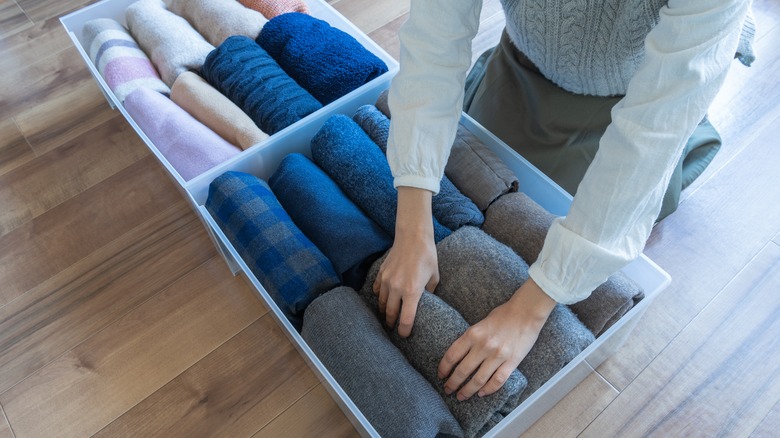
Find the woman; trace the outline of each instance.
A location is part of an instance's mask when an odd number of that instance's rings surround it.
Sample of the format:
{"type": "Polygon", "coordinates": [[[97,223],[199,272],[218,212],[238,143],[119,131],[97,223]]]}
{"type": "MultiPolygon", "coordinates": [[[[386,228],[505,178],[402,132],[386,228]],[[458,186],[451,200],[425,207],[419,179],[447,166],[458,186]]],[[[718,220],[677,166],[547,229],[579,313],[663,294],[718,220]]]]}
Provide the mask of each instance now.
{"type": "MultiPolygon", "coordinates": [[[[717,133],[703,120],[739,48],[744,64],[753,60],[739,37],[749,9],[749,0],[554,0],[550,1],[502,0],[507,22],[503,39],[489,59],[485,75],[469,106],[469,113],[575,195],[569,214],[553,223],[539,258],[529,269],[530,279],[505,303],[476,324],[451,346],[439,365],[440,378],[447,378],[446,390],[462,399],[494,393],[530,350],[555,303],[570,304],[586,298],[593,289],[640,254],[667,195],[666,214],[675,208],[680,187],[669,187],[679,175],[680,157],[698,144],[718,143],[717,133]]],[[[463,104],[465,75],[471,60],[471,41],[478,29],[481,0],[412,0],[409,19],[401,31],[401,68],[391,87],[388,104],[393,115],[387,153],[399,193],[395,242],[373,287],[387,322],[405,336],[411,334],[418,300],[424,289],[434,291],[439,278],[431,217],[431,198],[438,190],[463,104]]]]}

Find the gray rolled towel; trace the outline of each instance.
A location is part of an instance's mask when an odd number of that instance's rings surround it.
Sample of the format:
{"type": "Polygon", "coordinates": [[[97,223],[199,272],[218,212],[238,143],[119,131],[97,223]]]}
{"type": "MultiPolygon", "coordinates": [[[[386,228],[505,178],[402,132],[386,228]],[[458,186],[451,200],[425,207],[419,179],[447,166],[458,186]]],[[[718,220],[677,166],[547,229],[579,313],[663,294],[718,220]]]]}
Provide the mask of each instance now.
{"type": "Polygon", "coordinates": [[[166,84],[171,88],[179,74],[189,70],[199,71],[204,62],[206,57],[214,48],[183,18],[169,11],[161,0],[140,0],[129,5],[125,11],[125,17],[127,21],[129,30],[140,46],[151,59],[166,84]]]}
{"type": "Polygon", "coordinates": [[[310,304],[305,313],[301,335],[340,385],[382,437],[409,437],[430,438],[440,434],[463,437],[463,431],[433,387],[410,365],[401,352],[392,344],[379,320],[352,288],[340,287],[322,295],[310,304]]]}
{"type": "Polygon", "coordinates": [[[170,4],[170,10],[176,14],[183,17],[214,46],[218,46],[231,35],[243,35],[255,39],[264,25],[268,20],[259,12],[244,6],[235,0],[173,0],[170,4]]]}
{"type": "MultiPolygon", "coordinates": [[[[542,249],[546,235],[555,217],[526,195],[519,192],[504,195],[494,202],[486,212],[486,220],[482,229],[501,242],[509,246],[529,264],[534,263],[542,249]]],[[[588,298],[569,306],[584,324],[597,336],[607,330],[635,305],[644,298],[644,292],[638,284],[620,271],[609,277],[607,281],[594,290],[588,298]]]]}
{"type": "MultiPolygon", "coordinates": [[[[437,244],[440,278],[435,294],[460,312],[468,323],[473,325],[485,318],[492,310],[507,301],[528,277],[528,265],[510,248],[475,227],[463,227],[437,244]]],[[[557,305],[543,327],[536,342],[518,368],[528,381],[528,387],[521,397],[523,401],[594,341],[594,336],[565,305],[557,305]]]]}
{"type": "MultiPolygon", "coordinates": [[[[388,330],[389,337],[395,346],[399,348],[409,361],[433,386],[441,396],[463,429],[466,437],[478,436],[500,421],[507,414],[518,405],[520,396],[526,385],[526,380],[520,372],[514,371],[501,389],[493,394],[483,397],[474,396],[464,401],[458,401],[455,393],[448,395],[444,392],[445,379],[438,379],[438,365],[449,347],[468,329],[469,325],[458,312],[435,295],[425,291],[421,297],[418,306],[412,334],[406,338],[400,337],[396,330],[388,330]]],[[[374,263],[360,292],[374,313],[378,315],[378,299],[371,289],[385,255],[374,263]]]]}

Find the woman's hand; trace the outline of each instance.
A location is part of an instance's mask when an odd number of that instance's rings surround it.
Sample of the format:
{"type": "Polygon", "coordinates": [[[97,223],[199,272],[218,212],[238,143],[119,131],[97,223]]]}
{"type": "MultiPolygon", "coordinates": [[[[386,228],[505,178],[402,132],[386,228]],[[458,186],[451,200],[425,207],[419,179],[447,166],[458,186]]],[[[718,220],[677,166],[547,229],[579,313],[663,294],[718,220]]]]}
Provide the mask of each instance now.
{"type": "Polygon", "coordinates": [[[458,390],[457,398],[464,401],[476,393],[481,397],[491,394],[500,389],[534,344],[542,327],[556,304],[533,280],[529,279],[519,288],[508,302],[496,308],[483,320],[469,328],[448,350],[440,363],[438,373],[441,379],[449,377],[445,385],[445,393],[450,394],[458,390]],[[474,373],[470,381],[465,381],[474,373]]]}
{"type": "Polygon", "coordinates": [[[398,332],[401,337],[410,336],[419,300],[424,290],[433,291],[438,283],[439,279],[437,254],[434,242],[431,203],[432,193],[427,190],[410,187],[398,187],[398,204],[395,240],[390,252],[381,266],[373,286],[374,293],[378,295],[379,311],[385,314],[387,326],[394,327],[398,319],[398,332]]]}

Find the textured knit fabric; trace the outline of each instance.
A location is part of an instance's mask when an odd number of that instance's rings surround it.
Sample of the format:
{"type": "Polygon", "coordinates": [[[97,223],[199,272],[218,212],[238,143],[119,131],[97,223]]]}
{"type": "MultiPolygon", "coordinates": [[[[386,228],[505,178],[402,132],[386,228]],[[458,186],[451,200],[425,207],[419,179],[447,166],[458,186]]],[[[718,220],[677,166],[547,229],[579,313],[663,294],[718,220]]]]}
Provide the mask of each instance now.
{"type": "Polygon", "coordinates": [[[267,20],[261,13],[243,6],[234,0],[172,0],[169,10],[183,17],[214,46],[218,46],[231,35],[243,35],[255,39],[267,20]]]}
{"type": "Polygon", "coordinates": [[[199,71],[206,57],[214,48],[183,18],[169,11],[161,0],[140,0],[129,5],[124,13],[130,32],[138,42],[141,47],[150,57],[160,74],[164,82],[170,87],[181,72],[192,70],[199,71]]]}
{"type": "MultiPolygon", "coordinates": [[[[389,235],[394,236],[397,207],[397,192],[393,186],[392,176],[386,159],[379,148],[353,120],[344,115],[334,115],[329,118],[311,140],[312,159],[336,182],[352,201],[360,207],[366,214],[380,225],[389,235]]],[[[452,232],[433,218],[435,241],[439,241],[452,232]]]]}
{"type": "MultiPolygon", "coordinates": [[[[495,308],[509,300],[515,292],[528,278],[528,265],[507,246],[497,241],[478,228],[472,227],[462,227],[437,245],[440,280],[435,292],[439,297],[461,313],[468,324],[475,324],[483,319],[495,308]]],[[[557,305],[543,327],[536,342],[518,368],[528,380],[528,386],[521,399],[529,396],[594,341],[594,336],[565,305],[557,305]]]]}
{"type": "MultiPolygon", "coordinates": [[[[513,193],[500,197],[487,211],[483,230],[499,241],[509,246],[528,263],[535,262],[542,248],[546,234],[555,217],[523,193],[513,193]]],[[[588,298],[569,306],[583,323],[597,336],[607,330],[645,296],[641,287],[619,270],[605,282],[594,290],[588,298]]]]}
{"type": "MultiPolygon", "coordinates": [[[[388,234],[357,207],[328,175],[307,157],[301,154],[296,153],[286,156],[268,182],[270,187],[294,222],[303,232],[330,260],[344,283],[344,274],[358,266],[371,255],[384,252],[392,246],[392,240],[388,234]]],[[[362,278],[357,279],[359,284],[349,282],[357,288],[362,286],[365,276],[365,271],[362,278]]]]}
{"type": "Polygon", "coordinates": [[[120,101],[124,101],[125,97],[139,87],[146,87],[164,94],[170,93],[170,89],[162,80],[146,54],[142,51],[128,31],[117,21],[107,18],[99,18],[85,22],[82,33],[82,42],[88,53],[91,60],[106,83],[120,101]]]}
{"type": "Polygon", "coordinates": [[[326,22],[306,14],[298,13],[290,13],[280,15],[270,20],[261,31],[257,41],[279,64],[290,76],[324,105],[335,100],[388,71],[387,65],[375,55],[360,44],[355,38],[343,31],[331,26],[326,22]]]}
{"type": "Polygon", "coordinates": [[[261,130],[272,135],[322,107],[320,103],[284,72],[268,53],[251,39],[243,36],[231,36],[206,58],[201,74],[208,82],[246,112],[261,130]]]}
{"type": "Polygon", "coordinates": [[[240,0],[238,1],[246,7],[250,8],[259,12],[269,19],[273,18],[279,15],[291,12],[307,13],[309,12],[307,4],[302,0],[240,0]]]}
{"type": "MultiPolygon", "coordinates": [[[[455,393],[448,395],[444,392],[445,379],[438,379],[438,365],[451,344],[456,340],[468,329],[469,325],[459,313],[437,296],[426,291],[422,295],[418,305],[414,326],[411,335],[406,338],[401,338],[395,329],[388,330],[391,341],[400,349],[410,362],[433,386],[443,398],[448,407],[463,428],[466,438],[475,436],[496,424],[519,403],[519,398],[526,385],[526,379],[520,372],[513,371],[503,387],[496,392],[486,397],[475,396],[463,401],[458,401],[455,393]]],[[[374,313],[378,313],[378,299],[371,289],[384,257],[374,264],[369,272],[366,282],[360,293],[374,313]]]]}
{"type": "Polygon", "coordinates": [[[229,143],[189,114],[165,96],[156,91],[143,87],[136,90],[125,98],[124,107],[135,122],[181,176],[185,180],[189,180],[222,162],[238,154],[241,150],[229,143]]]}
{"type": "Polygon", "coordinates": [[[219,176],[210,184],[206,207],[244,261],[282,311],[296,327],[300,328],[300,318],[307,305],[319,295],[337,286],[339,281],[331,263],[297,227],[279,203],[265,181],[245,173],[229,171],[219,176]]]}
{"type": "Polygon", "coordinates": [[[176,79],[171,90],[171,99],[194,117],[232,144],[244,149],[264,141],[269,137],[239,108],[225,96],[209,84],[201,77],[193,72],[184,72],[176,79]]]}
{"type": "Polygon", "coordinates": [[[433,387],[412,367],[400,351],[392,344],[379,320],[352,288],[341,287],[326,293],[313,301],[306,310],[301,334],[309,346],[379,434],[384,437],[408,437],[431,438],[440,433],[462,437],[463,432],[458,423],[433,387]]]}
{"type": "MultiPolygon", "coordinates": [[[[432,212],[441,224],[453,230],[457,229],[464,225],[481,226],[485,219],[479,208],[453,185],[449,178],[445,174],[440,184],[440,191],[432,199],[432,212]]],[[[354,113],[353,118],[377,145],[385,153],[390,120],[373,105],[363,105],[354,113]]]]}

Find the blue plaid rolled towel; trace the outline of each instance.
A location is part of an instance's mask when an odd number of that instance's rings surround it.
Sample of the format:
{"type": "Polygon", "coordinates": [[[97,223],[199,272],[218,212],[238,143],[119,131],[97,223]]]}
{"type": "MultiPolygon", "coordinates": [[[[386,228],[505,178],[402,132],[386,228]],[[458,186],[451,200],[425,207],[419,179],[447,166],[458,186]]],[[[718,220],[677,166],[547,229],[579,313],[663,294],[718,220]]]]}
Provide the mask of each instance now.
{"type": "Polygon", "coordinates": [[[310,304],[306,311],[301,334],[311,348],[340,385],[381,436],[430,438],[444,433],[450,436],[463,436],[463,432],[458,423],[435,390],[409,363],[400,351],[392,344],[379,321],[353,289],[346,287],[340,287],[324,294],[310,304]]]}
{"type": "Polygon", "coordinates": [[[360,210],[328,175],[307,157],[301,154],[295,153],[286,156],[268,182],[270,187],[294,222],[332,262],[343,283],[358,288],[362,286],[368,266],[362,269],[362,275],[354,271],[364,266],[363,262],[374,254],[383,253],[392,246],[392,240],[386,232],[360,210]],[[358,275],[356,279],[345,279],[345,274],[358,275]]]}
{"type": "MultiPolygon", "coordinates": [[[[460,312],[469,324],[475,324],[483,319],[496,307],[506,302],[528,277],[528,265],[510,248],[494,239],[480,229],[473,227],[463,227],[437,245],[440,276],[440,281],[436,289],[437,295],[460,312]]],[[[528,386],[520,400],[528,397],[594,341],[594,336],[565,305],[557,305],[543,327],[535,344],[518,368],[528,380],[528,386]]]]}
{"type": "Polygon", "coordinates": [[[271,135],[285,128],[322,107],[320,103],[286,74],[266,51],[251,39],[244,36],[231,36],[207,56],[202,69],[201,74],[212,86],[220,91],[250,116],[261,130],[271,135]]]}
{"type": "Polygon", "coordinates": [[[274,17],[264,26],[256,41],[275,59],[284,70],[324,105],[335,100],[388,71],[387,65],[375,55],[360,44],[354,37],[339,29],[330,26],[327,22],[299,12],[291,12],[274,17]]]}
{"type": "MultiPolygon", "coordinates": [[[[365,213],[380,225],[390,235],[394,237],[397,207],[397,192],[393,185],[393,179],[387,159],[378,147],[354,121],[345,115],[338,114],[330,117],[311,140],[312,159],[318,164],[365,213]]],[[[433,218],[435,241],[439,241],[452,232],[433,218]]]]}
{"type": "Polygon", "coordinates": [[[230,171],[219,176],[210,184],[206,207],[251,270],[280,308],[295,326],[300,327],[300,316],[308,304],[319,295],[338,285],[339,281],[331,263],[301,231],[297,228],[271,191],[266,182],[252,175],[230,171]]]}
{"type": "MultiPolygon", "coordinates": [[[[440,191],[432,199],[432,212],[442,225],[454,230],[466,225],[481,226],[484,221],[484,216],[478,207],[455,187],[445,174],[440,182],[440,191]]],[[[390,120],[373,105],[363,105],[354,113],[353,118],[377,145],[386,153],[386,147],[390,124],[390,120]]]]}

